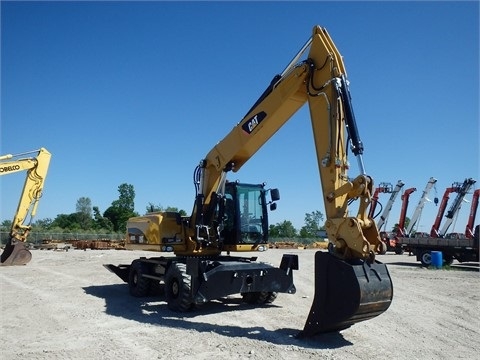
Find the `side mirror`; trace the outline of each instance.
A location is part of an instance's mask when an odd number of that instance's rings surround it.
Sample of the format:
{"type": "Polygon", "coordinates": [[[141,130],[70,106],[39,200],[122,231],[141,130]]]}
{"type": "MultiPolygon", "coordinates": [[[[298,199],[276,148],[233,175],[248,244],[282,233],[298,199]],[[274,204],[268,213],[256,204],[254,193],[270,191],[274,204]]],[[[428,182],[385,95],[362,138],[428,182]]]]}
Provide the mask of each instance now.
{"type": "Polygon", "coordinates": [[[270,211],[272,211],[276,210],[277,206],[277,204],[275,203],[271,203],[270,206],[270,211]]]}
{"type": "Polygon", "coordinates": [[[271,199],[272,202],[280,200],[280,194],[278,189],[276,188],[274,189],[270,189],[270,193],[271,199]]]}

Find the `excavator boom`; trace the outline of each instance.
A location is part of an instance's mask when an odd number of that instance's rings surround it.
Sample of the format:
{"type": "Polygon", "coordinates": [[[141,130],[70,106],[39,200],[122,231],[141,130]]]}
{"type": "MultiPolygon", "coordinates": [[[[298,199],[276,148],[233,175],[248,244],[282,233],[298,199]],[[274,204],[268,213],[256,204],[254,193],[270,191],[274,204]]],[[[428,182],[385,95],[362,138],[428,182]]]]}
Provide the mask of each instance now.
{"type": "Polygon", "coordinates": [[[341,330],[353,324],[377,316],[389,308],[393,294],[392,282],[386,266],[375,260],[375,254],[383,253],[385,245],[381,239],[377,226],[368,213],[373,191],[373,179],[366,174],[363,159],[364,148],[356,125],[345,68],[342,57],[325,29],[315,25],[310,37],[282,72],[274,77],[263,93],[236,126],[201,159],[194,173],[195,199],[191,217],[182,217],[177,213],[156,213],[130,219],[127,225],[127,247],[173,252],[177,257],[142,259],[134,260],[130,266],[105,265],[108,269],[129,283],[132,294],[138,295],[148,288],[148,280],[165,281],[167,303],[172,310],[188,310],[193,305],[221,296],[240,292],[246,301],[258,303],[271,302],[277,292],[294,293],[292,270],[298,269],[298,256],[285,254],[279,268],[273,269],[246,259],[235,261],[233,257],[220,255],[224,253],[265,250],[268,239],[267,204],[272,208],[279,196],[276,190],[227,182],[227,172],[236,172],[303,106],[308,103],[326,214],[325,226],[329,242],[329,251],[315,253],[315,294],[309,315],[301,336],[309,336],[324,332],[341,330]],[[350,164],[348,156],[350,152],[357,158],[359,175],[352,179],[349,175],[350,164]],[[270,192],[271,201],[265,201],[265,192],[270,192]],[[351,209],[354,204],[358,205],[356,211],[351,209]],[[186,289],[185,293],[179,294],[180,289],[186,289]]]}
{"type": "Polygon", "coordinates": [[[399,237],[405,236],[406,230],[405,231],[406,213],[408,208],[409,202],[409,198],[412,193],[416,191],[416,188],[410,188],[405,190],[401,197],[402,203],[402,204],[399,221],[398,225],[397,234],[396,236],[399,237]]]}
{"type": "Polygon", "coordinates": [[[21,195],[15,215],[13,219],[8,241],[0,257],[0,265],[4,266],[13,265],[25,265],[30,261],[32,256],[25,243],[31,228],[32,221],[36,214],[38,203],[42,195],[45,179],[48,171],[51,155],[44,147],[38,150],[14,155],[9,154],[0,156],[0,175],[5,175],[22,171],[26,171],[26,177],[21,195]],[[35,157],[22,157],[23,155],[36,153],[35,157]]]}
{"type": "Polygon", "coordinates": [[[439,228],[449,200],[449,196],[452,192],[456,192],[458,191],[460,187],[460,183],[455,183],[451,186],[453,187],[446,188],[446,189],[443,196],[441,201],[439,207],[435,220],[430,232],[430,236],[436,238],[440,236],[439,233],[439,228]]]}
{"type": "MultiPolygon", "coordinates": [[[[373,180],[366,174],[362,157],[364,148],[358,132],[349,90],[346,71],[341,55],[326,30],[317,26],[313,28],[312,36],[294,57],[282,73],[274,77],[270,84],[248,112],[232,131],[209,152],[202,165],[201,200],[196,202],[194,212],[211,213],[209,201],[221,191],[225,172],[238,171],[303,105],[308,103],[324,199],[327,220],[325,225],[330,244],[329,253],[318,253],[315,257],[315,295],[308,319],[301,336],[308,336],[323,332],[340,330],[360,321],[376,316],[388,309],[393,295],[392,284],[387,268],[376,260],[374,254],[384,252],[384,246],[375,223],[367,214],[373,191],[373,180]],[[348,158],[348,149],[356,156],[360,173],[352,182],[347,174],[350,164],[348,158]],[[355,216],[349,215],[349,204],[358,199],[358,210],[355,216]],[[306,60],[296,62],[307,52],[306,60]]],[[[196,228],[209,225],[196,222],[196,228]]],[[[201,219],[193,214],[193,219],[201,219]]]]}
{"type": "Polygon", "coordinates": [[[473,186],[477,180],[470,178],[465,180],[461,187],[457,190],[457,195],[454,200],[446,215],[445,214],[446,219],[439,233],[441,237],[445,236],[448,229],[455,219],[459,212],[464,198],[468,192],[473,186]]]}
{"type": "Polygon", "coordinates": [[[408,225],[406,229],[406,235],[410,237],[414,228],[420,218],[422,212],[426,201],[428,200],[428,195],[432,187],[434,187],[434,186],[437,181],[435,178],[431,177],[427,183],[427,184],[417,205],[408,225]]]}
{"type": "Polygon", "coordinates": [[[380,183],[375,189],[374,193],[371,200],[371,207],[370,205],[368,216],[375,219],[376,215],[375,210],[378,203],[379,193],[392,193],[393,189],[393,185],[389,183],[380,183]]]}
{"type": "Polygon", "coordinates": [[[391,195],[385,207],[385,208],[377,222],[377,228],[381,230],[384,225],[385,225],[392,208],[395,201],[404,185],[403,181],[399,180],[396,185],[393,191],[391,191],[391,195]]]}
{"type": "Polygon", "coordinates": [[[471,187],[475,184],[476,180],[470,178],[464,180],[463,184],[459,182],[453,183],[451,187],[447,188],[446,189],[442,198],[436,218],[434,223],[431,229],[430,236],[435,238],[444,236],[447,230],[452,223],[456,215],[460,209],[463,199],[471,187]],[[441,229],[440,228],[441,223],[449,200],[449,195],[453,192],[458,193],[452,204],[449,210],[445,216],[447,219],[441,229]]]}

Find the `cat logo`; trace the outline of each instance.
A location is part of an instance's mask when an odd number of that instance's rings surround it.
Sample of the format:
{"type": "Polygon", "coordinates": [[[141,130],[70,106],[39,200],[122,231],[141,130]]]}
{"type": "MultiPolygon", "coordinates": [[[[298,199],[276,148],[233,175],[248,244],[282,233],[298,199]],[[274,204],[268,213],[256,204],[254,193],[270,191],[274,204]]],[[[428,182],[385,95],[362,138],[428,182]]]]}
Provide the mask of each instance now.
{"type": "Polygon", "coordinates": [[[243,123],[242,128],[247,134],[251,134],[256,127],[265,119],[267,115],[264,111],[261,112],[255,115],[243,123]]]}

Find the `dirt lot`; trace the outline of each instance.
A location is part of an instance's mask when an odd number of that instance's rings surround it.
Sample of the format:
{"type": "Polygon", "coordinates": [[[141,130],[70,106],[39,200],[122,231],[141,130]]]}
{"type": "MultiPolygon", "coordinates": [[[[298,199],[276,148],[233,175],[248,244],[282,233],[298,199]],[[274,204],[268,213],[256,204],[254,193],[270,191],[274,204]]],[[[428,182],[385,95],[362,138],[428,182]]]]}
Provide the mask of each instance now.
{"type": "Polygon", "coordinates": [[[394,301],[386,312],[375,319],[357,324],[337,334],[320,335],[313,338],[300,340],[294,337],[303,327],[311,306],[313,295],[313,270],[314,250],[272,250],[258,254],[260,260],[279,264],[283,252],[296,253],[300,256],[300,268],[294,276],[297,293],[293,295],[281,294],[272,305],[256,308],[241,303],[239,296],[207,304],[201,310],[181,315],[170,312],[162,298],[137,299],[130,296],[126,284],[103,267],[104,263],[129,263],[137,257],[146,255],[142,252],[103,250],[72,250],[65,252],[33,250],[33,260],[28,265],[19,267],[0,267],[1,307],[1,337],[0,353],[2,359],[210,359],[451,359],[474,359],[479,355],[480,307],[480,279],[478,269],[467,271],[454,266],[449,270],[436,270],[421,268],[412,256],[404,255],[384,255],[377,258],[387,264],[394,284],[394,301]]]}

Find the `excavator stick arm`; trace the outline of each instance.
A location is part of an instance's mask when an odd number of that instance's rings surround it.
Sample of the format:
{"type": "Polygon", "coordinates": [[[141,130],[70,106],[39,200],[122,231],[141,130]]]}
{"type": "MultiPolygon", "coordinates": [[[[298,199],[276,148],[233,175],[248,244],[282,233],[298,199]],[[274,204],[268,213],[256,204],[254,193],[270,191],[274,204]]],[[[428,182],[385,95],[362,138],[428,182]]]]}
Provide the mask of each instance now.
{"type": "Polygon", "coordinates": [[[0,156],[0,175],[5,175],[21,171],[26,171],[26,177],[16,212],[13,219],[9,238],[4,250],[0,257],[0,265],[4,266],[9,265],[26,265],[31,259],[31,255],[25,243],[28,235],[31,229],[31,224],[35,216],[39,201],[41,197],[45,181],[49,166],[51,155],[44,147],[38,150],[14,155],[9,154],[0,156]],[[36,153],[36,156],[30,157],[22,157],[24,154],[36,153]]]}
{"type": "Polygon", "coordinates": [[[303,105],[308,104],[327,219],[325,226],[330,244],[329,252],[317,252],[315,256],[315,295],[311,310],[302,336],[308,336],[321,332],[341,330],[357,322],[377,316],[386,310],[391,303],[393,291],[392,283],[386,266],[374,260],[375,253],[384,253],[385,244],[381,240],[377,225],[367,213],[373,193],[373,180],[365,172],[362,156],[364,148],[357,128],[343,59],[326,30],[318,26],[313,28],[312,37],[294,58],[298,59],[309,48],[306,60],[296,63],[292,61],[282,73],[274,79],[240,123],[221,141],[206,156],[201,192],[206,200],[203,205],[207,206],[211,193],[220,187],[222,173],[226,171],[238,171],[303,105]],[[360,174],[353,180],[347,175],[350,165],[348,158],[349,150],[356,157],[360,174]],[[356,214],[348,208],[355,200],[359,206],[356,214]]]}

